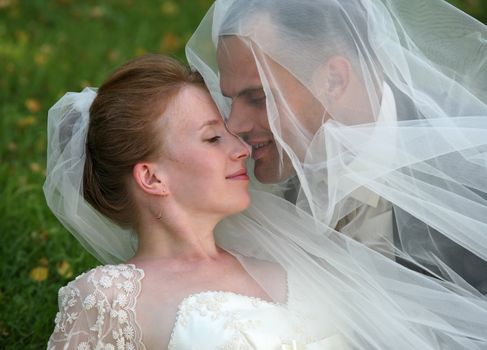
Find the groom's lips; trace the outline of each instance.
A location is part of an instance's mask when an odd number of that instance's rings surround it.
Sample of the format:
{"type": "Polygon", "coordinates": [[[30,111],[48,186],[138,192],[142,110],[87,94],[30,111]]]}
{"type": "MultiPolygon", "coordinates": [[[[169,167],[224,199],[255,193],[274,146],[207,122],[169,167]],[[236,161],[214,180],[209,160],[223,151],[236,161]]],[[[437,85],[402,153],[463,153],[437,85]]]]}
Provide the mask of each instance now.
{"type": "Polygon", "coordinates": [[[252,153],[251,155],[252,159],[257,160],[263,157],[268,150],[273,141],[271,140],[254,140],[250,141],[246,141],[252,148],[252,153]]]}

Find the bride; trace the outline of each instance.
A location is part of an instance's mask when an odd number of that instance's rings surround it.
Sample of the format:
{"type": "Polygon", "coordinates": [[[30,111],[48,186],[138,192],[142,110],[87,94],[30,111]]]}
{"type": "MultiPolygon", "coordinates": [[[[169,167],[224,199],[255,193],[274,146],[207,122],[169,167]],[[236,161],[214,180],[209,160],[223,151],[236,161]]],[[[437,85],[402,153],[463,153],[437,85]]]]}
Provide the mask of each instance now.
{"type": "MultiPolygon", "coordinates": [[[[456,251],[437,244],[436,237],[445,237],[486,261],[485,212],[485,106],[482,34],[486,30],[436,1],[396,1],[361,0],[362,7],[353,6],[357,0],[217,1],[188,45],[189,61],[200,71],[229,127],[247,137],[238,127],[237,103],[245,102],[247,122],[264,114],[272,134],[271,142],[254,144],[253,159],[267,152],[263,146],[275,145],[276,167],[265,167],[264,158],[254,159],[255,175],[260,180],[267,170],[285,175],[283,199],[273,183],[270,189],[253,181],[249,198],[243,167],[248,151],[224,126],[195,74],[167,74],[168,63],[150,70],[152,59],[143,59],[121,68],[99,90],[67,95],[49,111],[48,177],[44,188],[48,204],[59,219],[103,265],[81,276],[60,291],[60,309],[49,347],[81,348],[264,349],[481,349],[487,346],[487,299],[445,260],[431,246],[444,253],[456,251]],[[236,52],[227,45],[217,60],[218,43],[236,35],[244,39],[258,73],[239,63],[230,66],[250,74],[237,81],[262,85],[262,89],[246,89],[245,94],[221,93],[220,80],[231,70],[218,71],[226,55],[236,52]],[[345,55],[318,56],[344,46],[321,41],[321,34],[339,35],[345,27],[358,60],[349,65],[345,55]],[[369,219],[383,218],[369,214],[367,197],[375,198],[369,207],[385,209],[392,214],[384,227],[399,229],[377,243],[369,219]],[[360,86],[365,81],[368,88],[336,91],[361,91],[361,95],[345,94],[345,110],[329,104],[333,87],[360,86]],[[421,24],[447,19],[455,20],[457,32],[435,24],[431,36],[423,35],[421,24]],[[245,25],[238,20],[247,18],[238,6],[249,4],[261,22],[245,25]],[[303,36],[293,30],[327,23],[328,15],[336,25],[303,36]],[[472,66],[464,64],[461,47],[471,52],[472,66]],[[408,102],[413,119],[398,120],[408,102]],[[371,20],[364,28],[353,22],[362,15],[371,20]],[[441,55],[455,44],[457,56],[441,55]],[[377,117],[392,115],[396,106],[398,121],[377,117]],[[337,16],[325,3],[345,10],[337,16]],[[345,77],[335,74],[337,67],[347,68],[345,77]],[[102,115],[107,125],[91,122],[102,115]],[[331,67],[323,57],[338,58],[331,67]],[[398,233],[402,246],[389,239],[398,233]],[[261,11],[263,3],[278,13],[261,11]],[[420,271],[399,262],[401,257],[420,271]],[[312,10],[299,7],[317,4],[312,10]],[[284,36],[272,37],[280,29],[284,36]],[[446,33],[454,36],[436,40],[446,33]],[[312,74],[317,66],[322,74],[312,74]]],[[[239,58],[250,57],[245,50],[239,58]]],[[[475,276],[484,270],[475,268],[475,276]]]]}
{"type": "MultiPolygon", "coordinates": [[[[237,137],[227,130],[200,77],[175,61],[161,56],[144,56],[121,66],[98,90],[85,89],[82,93],[68,93],[49,111],[49,132],[48,173],[45,189],[48,204],[58,218],[103,262],[127,261],[122,263],[100,266],[80,276],[59,291],[59,310],[54,331],[48,343],[48,349],[191,349],[255,348],[262,349],[280,349],[307,343],[316,334],[285,305],[293,290],[291,276],[276,264],[248,258],[247,263],[265,275],[274,292],[272,298],[242,266],[237,250],[232,254],[217,245],[213,234],[216,224],[224,218],[243,210],[249,205],[248,178],[245,164],[250,149],[237,137]],[[135,237],[139,244],[132,244],[135,237]]],[[[338,346],[336,338],[325,336],[324,341],[338,346]]],[[[246,232],[234,231],[237,236],[246,232]]]]}

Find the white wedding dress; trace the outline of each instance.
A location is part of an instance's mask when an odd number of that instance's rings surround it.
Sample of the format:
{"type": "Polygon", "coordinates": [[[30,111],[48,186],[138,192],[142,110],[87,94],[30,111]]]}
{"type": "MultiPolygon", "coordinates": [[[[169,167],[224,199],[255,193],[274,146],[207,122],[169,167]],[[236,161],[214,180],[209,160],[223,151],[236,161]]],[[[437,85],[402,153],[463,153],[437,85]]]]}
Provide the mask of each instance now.
{"type": "MultiPolygon", "coordinates": [[[[345,346],[340,336],[336,332],[325,338],[317,339],[314,335],[320,326],[304,314],[297,315],[289,311],[289,303],[299,303],[299,299],[293,297],[293,287],[289,281],[288,304],[281,304],[226,291],[205,291],[190,295],[183,299],[179,306],[167,349],[176,350],[190,349],[207,350],[227,349],[304,350],[328,349],[343,350],[345,346]]],[[[59,311],[56,317],[54,331],[49,341],[48,349],[80,349],[121,350],[148,349],[143,343],[144,334],[136,320],[137,300],[141,290],[144,271],[132,265],[123,264],[101,266],[79,276],[59,291],[59,311]]],[[[159,348],[166,347],[162,344],[159,348]]]]}

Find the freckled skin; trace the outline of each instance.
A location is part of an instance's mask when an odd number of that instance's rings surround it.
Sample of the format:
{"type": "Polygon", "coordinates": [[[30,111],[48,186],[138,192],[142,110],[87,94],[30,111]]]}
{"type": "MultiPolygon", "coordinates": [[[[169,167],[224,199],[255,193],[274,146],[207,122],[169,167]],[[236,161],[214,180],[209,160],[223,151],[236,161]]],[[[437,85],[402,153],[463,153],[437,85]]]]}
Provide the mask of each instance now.
{"type": "Polygon", "coordinates": [[[226,178],[237,171],[245,168],[245,160],[249,155],[249,149],[240,139],[228,131],[209,93],[201,88],[193,86],[186,86],[180,93],[173,105],[169,107],[166,113],[169,117],[167,122],[169,130],[167,139],[164,146],[167,157],[162,157],[161,164],[168,179],[168,185],[173,196],[183,207],[199,212],[228,215],[244,210],[249,204],[248,181],[230,180],[226,178]],[[212,122],[202,127],[207,121],[212,122]]]}

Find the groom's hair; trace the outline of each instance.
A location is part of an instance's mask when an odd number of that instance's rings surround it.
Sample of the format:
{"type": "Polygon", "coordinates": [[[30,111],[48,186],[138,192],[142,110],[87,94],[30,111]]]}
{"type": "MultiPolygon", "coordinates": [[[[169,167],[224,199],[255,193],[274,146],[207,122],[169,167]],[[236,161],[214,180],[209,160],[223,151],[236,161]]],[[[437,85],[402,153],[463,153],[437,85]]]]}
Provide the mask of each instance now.
{"type": "Polygon", "coordinates": [[[147,55],[133,60],[120,67],[101,85],[90,109],[90,117],[86,145],[86,159],[83,177],[83,193],[86,200],[101,213],[123,227],[134,227],[137,223],[137,209],[130,191],[129,178],[135,165],[139,162],[151,160],[160,152],[163,142],[160,137],[166,121],[159,122],[165,109],[184,85],[195,84],[204,88],[204,84],[200,75],[174,59],[160,55],[147,55]]]}
{"type": "MultiPolygon", "coordinates": [[[[219,31],[219,36],[226,36],[236,32],[247,23],[258,16],[266,15],[277,32],[285,33],[285,38],[279,46],[288,49],[294,48],[295,59],[298,60],[310,49],[321,52],[321,62],[337,54],[345,56],[354,64],[358,64],[359,56],[373,56],[368,38],[367,13],[359,0],[333,0],[320,2],[316,0],[235,0],[226,13],[219,31]]],[[[253,27],[250,31],[259,32],[259,27],[253,27]]],[[[276,40],[282,39],[277,36],[276,40]]],[[[374,56],[371,61],[375,61],[374,56]]]]}

